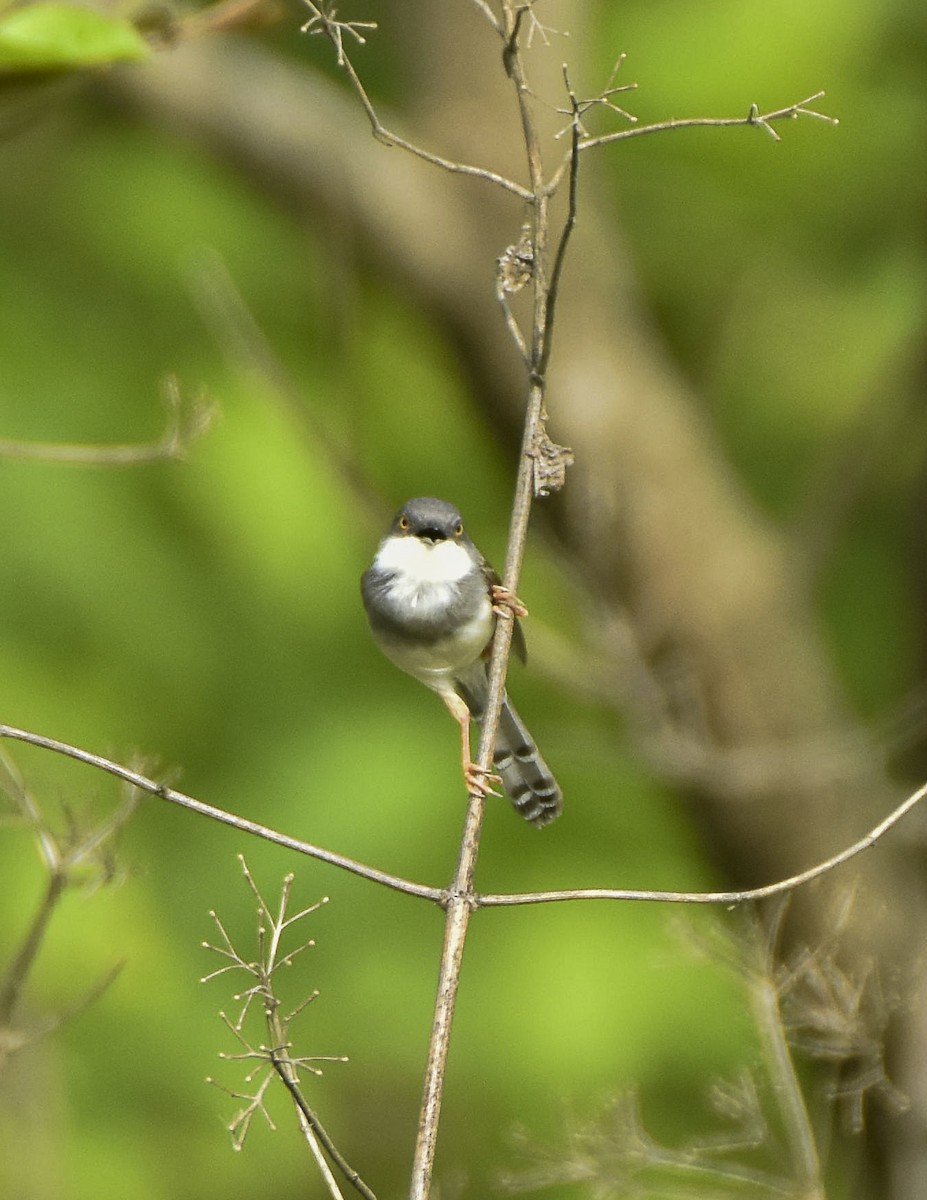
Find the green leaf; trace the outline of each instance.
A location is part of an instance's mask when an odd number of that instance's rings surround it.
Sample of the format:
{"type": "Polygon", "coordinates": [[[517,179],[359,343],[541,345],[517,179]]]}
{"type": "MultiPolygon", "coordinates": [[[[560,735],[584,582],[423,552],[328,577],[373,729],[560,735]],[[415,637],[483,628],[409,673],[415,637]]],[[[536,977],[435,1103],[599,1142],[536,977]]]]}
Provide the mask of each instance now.
{"type": "Polygon", "coordinates": [[[0,18],[0,74],[72,69],[121,61],[132,61],[148,57],[148,46],[130,23],[86,9],[61,4],[47,3],[16,10],[0,18]]]}

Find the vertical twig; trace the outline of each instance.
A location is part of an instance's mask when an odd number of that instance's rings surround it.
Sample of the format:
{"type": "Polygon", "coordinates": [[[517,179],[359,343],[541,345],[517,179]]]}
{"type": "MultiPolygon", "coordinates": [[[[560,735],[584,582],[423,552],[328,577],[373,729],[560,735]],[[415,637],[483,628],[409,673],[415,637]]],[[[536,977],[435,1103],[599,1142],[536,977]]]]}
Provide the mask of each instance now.
{"type": "MultiPolygon", "coordinates": [[[[544,183],[543,158],[518,43],[519,29],[526,9],[505,0],[503,10],[504,66],[516,89],[527,158],[532,204],[532,234],[534,262],[532,335],[529,362],[529,385],[520,460],[515,488],[503,582],[515,594],[521,570],[533,493],[534,469],[533,455],[543,421],[550,293],[547,272],[550,194],[544,183]]],[[[427,1200],[430,1191],[450,1036],[460,979],[460,971],[470,918],[475,906],[473,885],[486,799],[477,793],[470,794],[457,867],[447,900],[445,931],[410,1192],[411,1200],[427,1200]]],[[[481,731],[478,763],[488,771],[491,766],[503,696],[514,622],[502,619],[497,624],[489,670],[489,693],[481,731]]]]}
{"type": "Polygon", "coordinates": [[[553,264],[545,321],[543,345],[543,355],[540,365],[542,375],[545,374],[552,347],[552,339],[557,300],[569,241],[575,227],[577,214],[578,176],[582,129],[579,104],[570,80],[568,68],[565,63],[562,68],[564,82],[570,102],[572,115],[570,128],[571,136],[571,146],[568,161],[568,211],[553,264]]]}
{"type": "Polygon", "coordinates": [[[749,984],[751,1002],[768,1067],[771,1088],[783,1125],[787,1147],[793,1166],[798,1189],[797,1200],[825,1200],[819,1157],[810,1117],[785,1034],[775,981],[771,947],[784,909],[780,908],[769,939],[765,939],[759,921],[754,918],[751,922],[759,961],[750,971],[749,984]]]}
{"type": "MultiPolygon", "coordinates": [[[[286,1055],[286,1035],[279,1017],[276,1000],[269,992],[264,994],[265,1017],[270,1035],[270,1059],[275,1071],[294,1099],[300,1130],[326,1186],[333,1200],[344,1200],[343,1194],[326,1159],[302,1097],[296,1068],[286,1055]]],[[[281,927],[274,925],[275,932],[279,933],[281,927]]]]}
{"type": "Polygon", "coordinates": [[[0,1028],[7,1026],[12,1022],[26,980],[41,947],[49,924],[68,881],[67,873],[59,869],[51,868],[42,900],[17,954],[9,968],[0,990],[0,1028]]]}
{"type": "Polygon", "coordinates": [[[472,909],[473,881],[478,853],[485,801],[482,795],[474,793],[469,798],[457,867],[446,906],[445,934],[439,970],[437,993],[429,1046],[410,1192],[411,1200],[427,1200],[430,1191],[451,1029],[459,984],[461,963],[472,909]]]}
{"type": "MultiPolygon", "coordinates": [[[[248,1124],[254,1112],[262,1112],[270,1126],[274,1128],[262,1098],[274,1073],[282,1081],[294,1103],[301,1132],[332,1199],[345,1200],[332,1169],[333,1165],[364,1200],[377,1200],[374,1193],[347,1161],[303,1095],[300,1070],[321,1074],[321,1070],[311,1064],[321,1061],[348,1061],[344,1058],[328,1056],[292,1057],[289,1031],[292,1021],[306,1009],[318,993],[312,992],[287,1015],[281,1015],[281,1001],[275,990],[275,976],[281,966],[291,967],[295,957],[316,944],[312,939],[282,954],[282,941],[285,931],[328,902],[326,898],[292,915],[287,915],[294,876],[291,872],[284,877],[276,914],[271,911],[242,854],[238,856],[245,880],[257,902],[258,925],[257,929],[258,959],[245,959],[235,946],[217,912],[209,913],[220,934],[220,944],[203,943],[205,948],[219,955],[225,964],[202,978],[204,983],[230,972],[242,971],[256,982],[235,998],[244,1003],[237,1021],[233,1023],[222,1013],[223,1022],[245,1050],[243,1054],[223,1057],[264,1060],[271,1066],[254,1095],[231,1094],[248,1101],[248,1107],[237,1116],[230,1127],[236,1147],[240,1149],[248,1132],[248,1124]],[[253,1000],[261,1003],[269,1040],[255,1049],[242,1031],[246,1016],[253,1000]]],[[[246,1077],[250,1084],[258,1069],[246,1077]]]]}
{"type": "Polygon", "coordinates": [[[31,825],[39,845],[40,856],[47,870],[47,884],[37,910],[17,952],[0,984],[0,1029],[13,1021],[25,984],[40,951],[52,919],[65,891],[72,886],[76,869],[96,861],[107,879],[109,868],[104,862],[104,849],[135,811],[139,795],[131,788],[118,808],[97,825],[79,833],[75,830],[73,843],[65,846],[44,819],[39,807],[22,780],[15,766],[4,751],[0,751],[0,786],[11,796],[26,822],[31,825]]]}

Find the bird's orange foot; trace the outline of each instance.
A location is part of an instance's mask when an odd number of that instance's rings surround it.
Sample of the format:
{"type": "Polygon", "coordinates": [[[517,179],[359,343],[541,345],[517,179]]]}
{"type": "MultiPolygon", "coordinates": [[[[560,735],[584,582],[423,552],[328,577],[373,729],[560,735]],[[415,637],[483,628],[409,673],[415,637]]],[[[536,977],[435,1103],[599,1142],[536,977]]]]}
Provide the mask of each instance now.
{"type": "Polygon", "coordinates": [[[511,615],[516,618],[522,618],[528,616],[528,610],[521,600],[509,589],[501,584],[493,584],[491,591],[493,603],[493,612],[498,616],[503,616],[511,615]]]}
{"type": "Polygon", "coordinates": [[[494,790],[493,784],[501,785],[502,781],[500,776],[496,775],[472,762],[464,763],[464,777],[469,794],[478,794],[484,797],[491,795],[500,796],[500,792],[494,790]]]}

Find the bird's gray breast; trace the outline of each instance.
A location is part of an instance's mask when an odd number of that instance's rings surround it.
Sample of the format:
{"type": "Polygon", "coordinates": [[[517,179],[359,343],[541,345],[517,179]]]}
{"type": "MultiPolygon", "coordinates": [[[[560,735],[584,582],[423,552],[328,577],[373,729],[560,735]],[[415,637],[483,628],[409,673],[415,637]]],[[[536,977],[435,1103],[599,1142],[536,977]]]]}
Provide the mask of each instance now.
{"type": "Polygon", "coordinates": [[[444,542],[430,545],[415,538],[387,538],[362,580],[362,593],[371,628],[383,652],[400,667],[433,687],[478,663],[496,628],[489,587],[481,560],[459,544],[444,542]]]}
{"type": "Polygon", "coordinates": [[[400,574],[380,568],[375,565],[365,573],[362,582],[362,592],[371,625],[375,631],[401,640],[434,643],[451,637],[474,619],[488,625],[482,648],[492,634],[491,607],[485,579],[481,571],[475,569],[460,579],[448,582],[409,579],[400,574]]]}

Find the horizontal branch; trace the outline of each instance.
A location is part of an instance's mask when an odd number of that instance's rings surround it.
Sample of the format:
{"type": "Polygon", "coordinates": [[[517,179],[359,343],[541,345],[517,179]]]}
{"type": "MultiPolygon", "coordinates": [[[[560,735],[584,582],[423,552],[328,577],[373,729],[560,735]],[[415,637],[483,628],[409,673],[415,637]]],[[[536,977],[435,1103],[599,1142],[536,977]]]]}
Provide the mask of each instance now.
{"type": "Polygon", "coordinates": [[[281,833],[267,827],[198,800],[103,757],[54,739],[5,725],[0,725],[0,739],[11,739],[59,754],[103,771],[145,792],[251,835],[348,871],[354,874],[398,891],[443,905],[446,901],[445,890],[413,882],[281,833]]]}
{"type": "MultiPolygon", "coordinates": [[[[0,740],[7,738],[50,751],[101,770],[145,792],[249,834],[348,871],[353,874],[411,896],[429,900],[443,907],[448,903],[448,891],[411,881],[295,838],[198,800],[103,757],[49,737],[0,724],[0,740]]],[[[637,889],[585,888],[523,893],[472,894],[473,908],[504,907],[557,902],[598,900],[715,905],[736,905],[789,892],[820,877],[872,847],[927,796],[927,783],[906,799],[869,832],[848,847],[805,871],[761,887],[731,891],[690,892],[637,889]]]]}
{"type": "Polygon", "coordinates": [[[736,891],[691,892],[595,888],[508,894],[478,894],[473,898],[476,907],[498,907],[581,900],[608,900],[674,903],[735,905],[767,898],[789,892],[829,872],[871,847],[927,796],[927,783],[910,796],[882,821],[856,842],[828,859],[800,873],[774,883],[755,888],[736,891]]]}
{"type": "Polygon", "coordinates": [[[76,466],[134,466],[183,457],[192,442],[205,434],[213,423],[216,409],[201,398],[188,403],[181,394],[179,380],[169,375],[161,385],[167,416],[165,430],[159,438],[150,442],[103,444],[63,443],[0,438],[0,459],[15,459],[76,466]]]}
{"type": "Polygon", "coordinates": [[[776,142],[782,139],[773,127],[774,122],[796,119],[800,116],[808,116],[833,125],[839,124],[839,120],[806,107],[810,103],[823,97],[825,93],[820,91],[806,99],[789,106],[764,114],[760,113],[757,104],[752,104],[747,116],[734,118],[710,118],[706,117],[674,119],[642,126],[636,126],[595,137],[585,138],[579,142],[579,150],[587,150],[635,137],[673,130],[697,127],[757,126],[763,128],[776,142]]]}
{"type": "Polygon", "coordinates": [[[179,457],[181,449],[174,439],[147,443],[101,444],[61,443],[0,439],[0,458],[26,460],[67,465],[86,466],[134,466],[179,457]]]}

